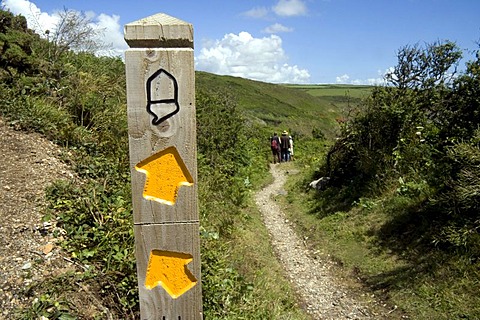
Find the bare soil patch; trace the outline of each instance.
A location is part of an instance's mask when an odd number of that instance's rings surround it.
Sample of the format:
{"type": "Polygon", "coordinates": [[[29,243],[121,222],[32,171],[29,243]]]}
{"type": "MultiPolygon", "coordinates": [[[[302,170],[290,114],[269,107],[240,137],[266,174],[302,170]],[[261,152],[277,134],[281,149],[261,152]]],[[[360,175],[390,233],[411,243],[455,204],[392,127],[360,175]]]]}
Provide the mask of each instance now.
{"type": "Polygon", "coordinates": [[[54,226],[50,223],[42,221],[42,211],[45,207],[45,189],[52,182],[59,179],[73,179],[73,175],[66,165],[59,160],[61,152],[59,147],[38,134],[14,130],[0,118],[0,235],[0,319],[14,319],[15,310],[30,306],[34,298],[26,293],[32,284],[47,278],[74,269],[74,265],[65,258],[57,244],[61,239],[53,237],[52,232],[54,226]]]}

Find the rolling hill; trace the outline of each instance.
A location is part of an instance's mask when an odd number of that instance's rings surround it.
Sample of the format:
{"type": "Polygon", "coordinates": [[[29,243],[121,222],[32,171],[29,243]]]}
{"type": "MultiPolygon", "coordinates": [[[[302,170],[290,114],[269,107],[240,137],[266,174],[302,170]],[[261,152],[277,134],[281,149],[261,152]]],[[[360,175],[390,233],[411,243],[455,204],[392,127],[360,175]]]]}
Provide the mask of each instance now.
{"type": "Polygon", "coordinates": [[[361,98],[367,95],[372,87],[365,86],[333,85],[285,85],[268,83],[230,76],[223,76],[197,71],[196,76],[196,90],[209,90],[213,89],[232,94],[238,105],[249,116],[273,130],[288,130],[294,134],[308,137],[312,135],[312,129],[319,129],[328,137],[333,137],[337,126],[336,119],[341,118],[348,107],[359,103],[361,98]]]}

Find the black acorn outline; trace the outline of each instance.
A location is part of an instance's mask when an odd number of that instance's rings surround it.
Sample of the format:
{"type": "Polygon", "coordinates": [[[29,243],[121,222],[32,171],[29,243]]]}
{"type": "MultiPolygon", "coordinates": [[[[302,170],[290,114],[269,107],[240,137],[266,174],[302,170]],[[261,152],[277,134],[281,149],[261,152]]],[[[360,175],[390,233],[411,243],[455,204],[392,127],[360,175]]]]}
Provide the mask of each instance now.
{"type": "Polygon", "coordinates": [[[163,69],[160,69],[154,73],[147,79],[146,86],[147,100],[147,104],[146,108],[148,113],[153,116],[152,123],[154,125],[158,125],[162,122],[166,120],[174,115],[179,112],[180,108],[178,101],[178,85],[176,79],[170,73],[163,69]],[[174,90],[174,97],[175,98],[171,99],[151,100],[151,82],[162,73],[165,73],[169,78],[173,80],[174,90]],[[162,103],[175,103],[176,109],[172,112],[160,118],[154,113],[151,109],[152,104],[159,104],[162,103]]]}

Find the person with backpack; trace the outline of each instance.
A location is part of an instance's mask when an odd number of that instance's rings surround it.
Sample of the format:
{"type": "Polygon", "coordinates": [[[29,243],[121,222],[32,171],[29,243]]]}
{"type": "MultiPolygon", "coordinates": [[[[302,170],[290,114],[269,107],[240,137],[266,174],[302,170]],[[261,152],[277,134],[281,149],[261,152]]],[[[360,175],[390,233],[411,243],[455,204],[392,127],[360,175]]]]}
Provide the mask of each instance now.
{"type": "Polygon", "coordinates": [[[273,162],[275,165],[278,161],[279,164],[281,162],[280,153],[281,149],[280,148],[280,140],[276,132],[275,132],[273,136],[270,139],[271,146],[271,150],[273,155],[273,162]]]}

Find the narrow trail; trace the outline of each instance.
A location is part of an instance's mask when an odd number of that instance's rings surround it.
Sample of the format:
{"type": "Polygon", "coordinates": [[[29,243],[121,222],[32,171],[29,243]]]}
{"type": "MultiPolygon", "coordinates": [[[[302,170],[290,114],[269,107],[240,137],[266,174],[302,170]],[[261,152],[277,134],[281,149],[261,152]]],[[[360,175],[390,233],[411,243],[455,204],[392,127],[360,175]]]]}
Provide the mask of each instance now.
{"type": "Polygon", "coordinates": [[[270,166],[270,171],[274,179],[273,183],[258,192],[254,198],[262,214],[264,222],[270,234],[275,253],[283,266],[288,277],[295,289],[299,298],[307,312],[314,319],[382,319],[383,317],[368,310],[366,306],[355,299],[340,283],[334,273],[333,262],[324,260],[312,253],[295,233],[274,198],[280,194],[285,193],[283,187],[287,178],[287,171],[279,164],[270,166]]]}
{"type": "Polygon", "coordinates": [[[14,130],[0,118],[0,235],[0,320],[14,319],[15,309],[27,308],[31,305],[35,295],[29,287],[36,283],[63,273],[69,272],[75,269],[72,263],[64,260],[58,244],[61,240],[53,236],[53,223],[42,222],[42,211],[45,207],[45,188],[57,179],[68,180],[73,178],[73,174],[67,166],[59,160],[62,151],[51,142],[37,134],[14,130]]]}

